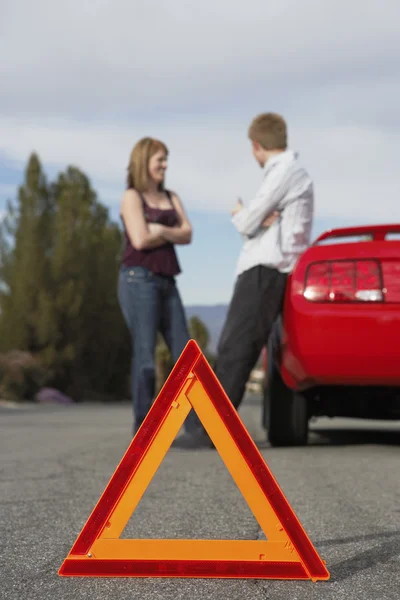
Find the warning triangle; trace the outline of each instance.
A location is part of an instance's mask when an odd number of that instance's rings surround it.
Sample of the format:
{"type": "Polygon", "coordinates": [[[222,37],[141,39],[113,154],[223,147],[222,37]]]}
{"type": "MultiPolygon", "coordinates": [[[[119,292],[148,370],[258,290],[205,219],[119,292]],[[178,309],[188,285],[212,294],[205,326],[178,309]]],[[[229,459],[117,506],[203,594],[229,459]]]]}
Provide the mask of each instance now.
{"type": "Polygon", "coordinates": [[[194,340],[190,340],[131,443],[93,511],[59,570],[60,576],[101,577],[175,577],[328,580],[330,575],[252,439],[203,354],[194,340]],[[120,539],[122,532],[192,408],[196,412],[268,540],[196,540],[120,539]]]}

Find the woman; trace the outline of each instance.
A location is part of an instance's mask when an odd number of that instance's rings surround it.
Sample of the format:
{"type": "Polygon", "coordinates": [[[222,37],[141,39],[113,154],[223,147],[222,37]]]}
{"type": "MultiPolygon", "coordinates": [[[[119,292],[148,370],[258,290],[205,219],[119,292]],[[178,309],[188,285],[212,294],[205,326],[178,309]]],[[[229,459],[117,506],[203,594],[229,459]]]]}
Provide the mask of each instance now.
{"type": "MultiPolygon", "coordinates": [[[[178,195],[165,190],[164,186],[168,155],[167,147],[160,141],[150,138],[144,138],[138,142],[132,151],[128,168],[127,188],[123,195],[121,205],[121,215],[124,226],[125,248],[119,273],[118,294],[121,309],[132,337],[133,348],[132,371],[132,397],[135,420],[133,433],[136,433],[147,414],[154,399],[155,383],[155,350],[158,330],[162,333],[175,363],[189,339],[187,324],[180,296],[175,281],[175,276],[181,272],[174,246],[176,244],[190,244],[192,237],[192,228],[178,195]]],[[[196,419],[192,417],[184,423],[189,430],[197,425],[196,419]]]]}

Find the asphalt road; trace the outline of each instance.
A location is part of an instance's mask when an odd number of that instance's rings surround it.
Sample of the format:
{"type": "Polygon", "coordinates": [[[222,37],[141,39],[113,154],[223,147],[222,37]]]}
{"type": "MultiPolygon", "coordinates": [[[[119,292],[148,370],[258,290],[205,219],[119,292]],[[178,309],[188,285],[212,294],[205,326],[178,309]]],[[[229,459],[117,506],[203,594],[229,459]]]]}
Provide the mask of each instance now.
{"type": "MultiPolygon", "coordinates": [[[[311,444],[303,449],[273,449],[269,447],[259,426],[260,408],[256,400],[249,398],[241,411],[241,416],[306,530],[331,572],[329,582],[173,579],[75,579],[58,577],[57,572],[128,445],[131,418],[129,406],[96,406],[0,408],[0,596],[1,600],[158,599],[256,600],[293,599],[398,600],[400,591],[400,423],[372,423],[346,420],[334,421],[322,420],[313,425],[311,444]]],[[[215,450],[186,451],[171,449],[125,530],[123,537],[259,539],[260,534],[258,526],[215,450]]]]}

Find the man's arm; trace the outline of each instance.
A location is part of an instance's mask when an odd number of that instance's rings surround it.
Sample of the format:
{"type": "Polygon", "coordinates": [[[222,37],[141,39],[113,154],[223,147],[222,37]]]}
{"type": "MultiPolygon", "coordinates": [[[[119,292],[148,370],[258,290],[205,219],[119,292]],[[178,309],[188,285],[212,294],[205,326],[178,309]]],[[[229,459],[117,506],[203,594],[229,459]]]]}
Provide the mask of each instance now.
{"type": "Polygon", "coordinates": [[[281,249],[285,254],[295,256],[300,256],[310,244],[314,209],[314,200],[312,183],[304,191],[303,195],[294,202],[290,203],[285,209],[282,214],[281,231],[282,231],[281,240],[281,249]]]}
{"type": "Polygon", "coordinates": [[[276,211],[279,202],[285,195],[287,191],[285,171],[281,169],[279,164],[266,177],[259,191],[247,208],[243,207],[235,212],[232,217],[232,221],[238,232],[244,236],[252,237],[262,225],[265,220],[276,211]]]}

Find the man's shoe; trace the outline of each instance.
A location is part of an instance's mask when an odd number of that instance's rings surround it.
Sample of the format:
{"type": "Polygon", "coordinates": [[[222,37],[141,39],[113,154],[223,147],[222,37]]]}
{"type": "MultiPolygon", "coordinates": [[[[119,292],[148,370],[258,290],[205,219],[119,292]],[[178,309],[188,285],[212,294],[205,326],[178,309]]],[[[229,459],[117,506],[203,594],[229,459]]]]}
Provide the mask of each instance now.
{"type": "Polygon", "coordinates": [[[175,448],[187,449],[210,448],[214,448],[214,445],[207,433],[203,430],[192,432],[186,432],[174,440],[171,446],[175,448]]]}

